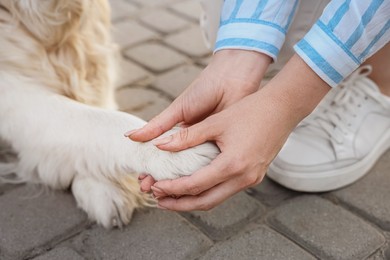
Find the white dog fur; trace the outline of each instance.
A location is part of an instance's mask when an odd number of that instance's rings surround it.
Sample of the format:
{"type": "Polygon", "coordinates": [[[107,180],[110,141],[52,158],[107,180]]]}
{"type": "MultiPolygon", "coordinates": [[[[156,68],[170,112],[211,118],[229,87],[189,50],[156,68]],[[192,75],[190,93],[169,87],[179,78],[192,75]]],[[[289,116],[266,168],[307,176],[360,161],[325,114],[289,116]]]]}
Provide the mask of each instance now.
{"type": "Polygon", "coordinates": [[[150,204],[150,198],[139,191],[137,173],[148,172],[156,179],[171,179],[190,174],[210,162],[219,152],[215,146],[208,143],[177,153],[163,152],[149,143],[134,143],[122,135],[126,131],[142,127],[146,122],[129,114],[116,111],[113,96],[116,68],[117,49],[110,39],[110,27],[109,4],[104,0],[0,0],[0,138],[9,143],[18,156],[17,162],[0,163],[0,177],[15,173],[18,181],[43,184],[55,189],[64,189],[71,188],[79,207],[86,211],[89,217],[105,227],[120,226],[129,222],[135,208],[150,204]]]}

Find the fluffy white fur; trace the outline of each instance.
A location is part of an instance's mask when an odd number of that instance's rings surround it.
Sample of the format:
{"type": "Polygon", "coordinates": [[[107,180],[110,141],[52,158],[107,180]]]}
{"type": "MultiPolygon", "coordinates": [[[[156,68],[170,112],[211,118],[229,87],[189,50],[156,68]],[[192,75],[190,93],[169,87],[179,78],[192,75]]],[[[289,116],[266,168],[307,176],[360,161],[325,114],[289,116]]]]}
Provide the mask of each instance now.
{"type": "Polygon", "coordinates": [[[136,173],[148,172],[156,179],[170,179],[190,174],[211,161],[218,153],[218,149],[213,145],[208,143],[177,153],[170,153],[159,150],[150,143],[140,143],[132,142],[123,136],[123,132],[144,126],[145,121],[131,115],[113,110],[115,106],[113,95],[116,70],[116,47],[111,41],[109,32],[110,28],[109,6],[105,0],[0,0],[0,138],[9,143],[18,156],[17,162],[0,163],[0,177],[15,172],[19,181],[43,184],[55,189],[64,189],[71,188],[79,207],[86,211],[89,217],[106,227],[118,226],[129,223],[134,209],[149,204],[150,198],[140,193],[136,173]]]}

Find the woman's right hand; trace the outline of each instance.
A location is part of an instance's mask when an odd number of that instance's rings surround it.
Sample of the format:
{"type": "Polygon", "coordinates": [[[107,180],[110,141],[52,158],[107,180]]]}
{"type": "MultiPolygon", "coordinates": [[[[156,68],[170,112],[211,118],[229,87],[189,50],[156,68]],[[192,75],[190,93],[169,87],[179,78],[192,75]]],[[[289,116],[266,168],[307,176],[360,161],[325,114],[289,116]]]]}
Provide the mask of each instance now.
{"type": "Polygon", "coordinates": [[[258,90],[262,79],[271,61],[270,57],[264,54],[252,51],[242,50],[222,50],[214,54],[210,63],[182,94],[166,109],[147,124],[141,129],[126,134],[133,140],[142,142],[148,141],[159,136],[179,123],[186,125],[191,125],[199,122],[211,115],[219,112],[250,94],[258,90]]]}

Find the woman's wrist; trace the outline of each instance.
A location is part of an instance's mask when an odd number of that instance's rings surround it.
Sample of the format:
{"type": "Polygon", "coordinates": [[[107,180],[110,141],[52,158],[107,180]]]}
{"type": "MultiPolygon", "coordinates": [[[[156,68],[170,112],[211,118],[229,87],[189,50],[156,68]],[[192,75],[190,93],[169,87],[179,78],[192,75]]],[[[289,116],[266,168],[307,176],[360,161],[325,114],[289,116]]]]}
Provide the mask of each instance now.
{"type": "Polygon", "coordinates": [[[220,73],[227,78],[233,78],[237,80],[240,80],[244,83],[249,83],[237,87],[242,87],[246,85],[252,85],[258,88],[263,78],[265,73],[269,66],[272,60],[269,56],[258,52],[246,50],[234,49],[227,49],[218,51],[213,55],[210,65],[218,70],[216,73],[220,73]]]}
{"type": "Polygon", "coordinates": [[[261,92],[265,91],[268,98],[274,99],[274,101],[282,111],[283,111],[287,114],[293,125],[298,123],[311,113],[331,88],[328,84],[319,77],[298,55],[294,55],[281,71],[265,86],[261,92]]]}

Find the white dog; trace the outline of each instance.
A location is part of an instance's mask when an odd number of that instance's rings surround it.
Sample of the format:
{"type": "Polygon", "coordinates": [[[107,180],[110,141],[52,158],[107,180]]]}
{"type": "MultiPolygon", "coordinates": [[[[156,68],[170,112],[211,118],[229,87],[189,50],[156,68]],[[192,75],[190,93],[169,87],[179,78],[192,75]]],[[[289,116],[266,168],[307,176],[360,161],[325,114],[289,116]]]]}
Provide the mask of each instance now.
{"type": "Polygon", "coordinates": [[[6,141],[19,156],[16,162],[0,163],[0,177],[15,173],[18,181],[40,183],[55,189],[64,189],[71,188],[79,207],[86,211],[89,217],[106,227],[118,226],[129,223],[134,209],[149,204],[150,198],[140,193],[136,173],[148,172],[156,179],[174,178],[190,174],[211,161],[219,152],[215,146],[208,143],[177,153],[164,152],[147,143],[132,142],[123,136],[123,132],[142,127],[146,122],[134,116],[116,111],[113,96],[116,67],[116,46],[111,42],[109,30],[110,25],[109,4],[104,0],[0,0],[0,138],[6,141]]]}

